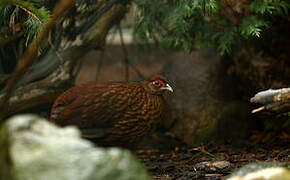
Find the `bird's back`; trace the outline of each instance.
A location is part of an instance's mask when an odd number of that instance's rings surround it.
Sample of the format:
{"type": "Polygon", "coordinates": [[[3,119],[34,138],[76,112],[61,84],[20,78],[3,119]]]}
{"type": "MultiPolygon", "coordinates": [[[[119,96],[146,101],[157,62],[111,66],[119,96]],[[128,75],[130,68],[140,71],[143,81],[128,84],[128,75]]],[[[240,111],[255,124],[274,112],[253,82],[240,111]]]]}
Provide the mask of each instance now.
{"type": "Polygon", "coordinates": [[[144,88],[141,83],[87,83],[82,85],[71,88],[58,97],[52,108],[51,115],[51,121],[62,126],[71,125],[75,125],[82,129],[84,137],[100,139],[101,141],[114,144],[127,143],[134,141],[148,133],[152,130],[161,117],[164,110],[164,104],[162,96],[150,94],[144,88]]]}

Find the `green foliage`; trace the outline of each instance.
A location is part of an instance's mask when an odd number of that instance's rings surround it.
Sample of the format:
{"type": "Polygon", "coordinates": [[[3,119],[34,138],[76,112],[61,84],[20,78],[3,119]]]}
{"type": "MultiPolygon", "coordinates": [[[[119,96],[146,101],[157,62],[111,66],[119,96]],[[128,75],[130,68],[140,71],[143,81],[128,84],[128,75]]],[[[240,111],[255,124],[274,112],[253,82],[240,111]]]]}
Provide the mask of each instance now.
{"type": "Polygon", "coordinates": [[[269,17],[276,16],[286,16],[290,7],[290,2],[285,0],[254,0],[249,4],[243,4],[243,2],[237,1],[205,0],[175,0],[171,1],[149,0],[137,0],[136,3],[139,9],[138,21],[136,28],[137,34],[144,40],[153,39],[159,42],[166,47],[180,49],[191,50],[195,47],[202,48],[202,47],[215,46],[221,54],[228,53],[232,50],[240,45],[242,41],[251,41],[261,37],[266,29],[270,27],[269,17]]]}
{"type": "Polygon", "coordinates": [[[49,12],[45,8],[41,7],[44,2],[44,0],[25,1],[21,0],[12,0],[10,1],[5,1],[5,6],[0,6],[0,34],[1,36],[0,41],[5,42],[5,40],[13,39],[13,36],[18,33],[24,33],[26,45],[34,39],[37,34],[42,28],[45,23],[49,17],[49,12]]]}
{"type": "Polygon", "coordinates": [[[203,8],[204,8],[204,12],[209,13],[209,14],[216,13],[220,10],[220,6],[219,1],[215,0],[202,0],[198,2],[200,3],[199,6],[203,8]]]}
{"type": "Polygon", "coordinates": [[[261,19],[260,19],[256,16],[249,16],[244,18],[242,24],[240,26],[240,31],[241,35],[242,35],[246,38],[253,36],[255,36],[260,37],[261,31],[262,33],[262,28],[266,27],[267,26],[267,22],[261,19]]]}
{"type": "Polygon", "coordinates": [[[286,14],[288,13],[289,5],[290,7],[289,2],[280,0],[254,0],[251,5],[250,8],[251,11],[257,13],[264,15],[265,14],[278,14],[276,15],[286,14]]]}
{"type": "Polygon", "coordinates": [[[26,45],[35,37],[42,28],[43,24],[40,22],[36,20],[31,16],[29,16],[25,22],[24,24],[27,29],[26,34],[26,45]]]}

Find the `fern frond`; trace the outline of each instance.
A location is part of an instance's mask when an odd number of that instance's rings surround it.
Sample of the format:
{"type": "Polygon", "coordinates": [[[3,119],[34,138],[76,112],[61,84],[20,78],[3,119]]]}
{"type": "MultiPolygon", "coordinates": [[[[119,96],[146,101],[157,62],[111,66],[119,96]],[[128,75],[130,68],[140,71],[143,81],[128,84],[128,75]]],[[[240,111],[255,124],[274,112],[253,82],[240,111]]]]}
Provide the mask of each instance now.
{"type": "Polygon", "coordinates": [[[253,36],[260,37],[262,31],[262,27],[263,28],[268,26],[267,22],[255,16],[249,16],[245,18],[244,19],[241,25],[240,26],[240,31],[241,35],[242,35],[246,38],[253,36]]]}
{"type": "Polygon", "coordinates": [[[263,15],[266,14],[287,15],[288,14],[288,10],[290,7],[290,3],[286,1],[280,0],[255,0],[251,3],[250,10],[252,11],[263,15]]]}

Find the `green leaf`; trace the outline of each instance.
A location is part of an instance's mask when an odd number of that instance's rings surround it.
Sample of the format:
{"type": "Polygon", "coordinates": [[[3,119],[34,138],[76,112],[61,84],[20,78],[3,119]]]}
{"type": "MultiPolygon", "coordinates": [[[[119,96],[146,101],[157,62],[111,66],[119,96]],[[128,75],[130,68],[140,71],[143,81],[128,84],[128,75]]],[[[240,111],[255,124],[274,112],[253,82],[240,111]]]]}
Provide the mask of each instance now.
{"type": "Polygon", "coordinates": [[[263,15],[264,14],[271,14],[286,15],[288,14],[288,10],[290,7],[290,3],[286,1],[278,0],[255,0],[251,3],[250,10],[252,11],[263,15]]]}
{"type": "Polygon", "coordinates": [[[34,39],[37,34],[41,29],[43,27],[42,23],[41,23],[37,20],[35,19],[31,16],[29,16],[27,20],[24,24],[27,28],[26,33],[26,45],[32,40],[34,39]]]}
{"type": "Polygon", "coordinates": [[[14,7],[9,5],[5,6],[0,6],[0,14],[1,18],[0,19],[0,23],[1,25],[8,24],[8,19],[11,14],[13,11],[14,7]]]}
{"type": "Polygon", "coordinates": [[[219,11],[220,7],[219,1],[215,0],[200,0],[200,2],[203,7],[205,12],[210,14],[217,13],[219,11]]]}
{"type": "Polygon", "coordinates": [[[263,21],[265,20],[260,19],[255,16],[249,16],[245,18],[244,19],[241,25],[240,26],[240,31],[241,35],[245,37],[246,38],[250,38],[248,37],[253,36],[260,37],[261,33],[263,29],[263,28],[268,26],[267,22],[263,21]]]}
{"type": "Polygon", "coordinates": [[[230,29],[225,32],[223,32],[217,33],[217,41],[218,49],[221,54],[222,55],[223,55],[230,52],[234,43],[236,35],[235,29],[230,29]]]}

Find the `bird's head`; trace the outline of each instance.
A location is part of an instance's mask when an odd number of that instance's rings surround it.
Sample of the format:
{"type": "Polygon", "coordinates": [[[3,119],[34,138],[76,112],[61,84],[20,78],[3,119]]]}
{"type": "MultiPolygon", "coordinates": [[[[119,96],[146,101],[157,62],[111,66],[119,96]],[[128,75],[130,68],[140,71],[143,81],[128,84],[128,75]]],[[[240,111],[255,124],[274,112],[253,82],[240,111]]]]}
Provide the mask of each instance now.
{"type": "Polygon", "coordinates": [[[154,75],[152,76],[148,79],[149,80],[144,81],[145,89],[151,93],[156,94],[160,94],[165,91],[167,90],[171,92],[173,92],[173,90],[171,86],[169,85],[164,77],[159,75],[154,75]]]}

